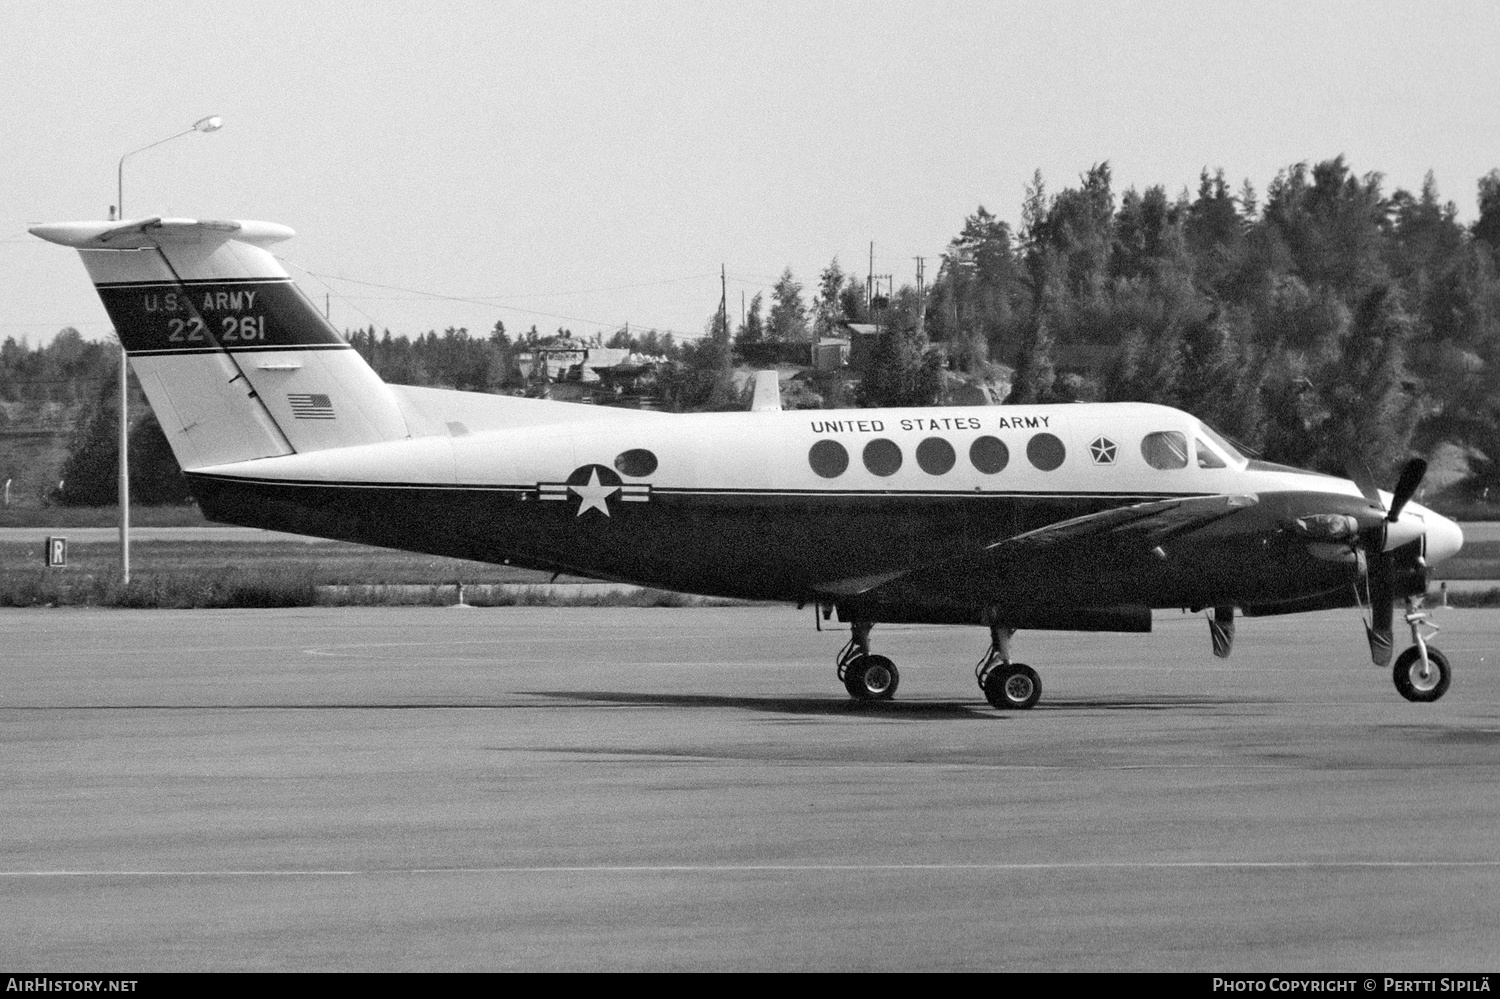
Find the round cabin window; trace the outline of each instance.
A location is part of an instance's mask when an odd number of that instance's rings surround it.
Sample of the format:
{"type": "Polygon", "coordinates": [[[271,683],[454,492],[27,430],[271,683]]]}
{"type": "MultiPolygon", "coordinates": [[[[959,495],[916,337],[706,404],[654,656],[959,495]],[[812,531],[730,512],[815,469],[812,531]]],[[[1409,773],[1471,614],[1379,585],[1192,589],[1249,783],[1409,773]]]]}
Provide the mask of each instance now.
{"type": "Polygon", "coordinates": [[[1059,468],[1065,459],[1066,451],[1064,444],[1057,436],[1049,433],[1038,433],[1031,438],[1027,446],[1027,456],[1032,465],[1042,471],[1051,471],[1059,468]]]}
{"type": "Polygon", "coordinates": [[[836,478],[845,472],[849,463],[849,456],[844,446],[836,441],[825,439],[814,443],[809,452],[809,464],[814,472],[823,478],[836,478]]]}
{"type": "Polygon", "coordinates": [[[985,474],[995,474],[1003,470],[1008,465],[1009,455],[1007,444],[993,436],[983,436],[978,438],[971,444],[969,453],[971,462],[978,471],[985,474]]]}
{"type": "Polygon", "coordinates": [[[904,457],[898,445],[889,439],[876,438],[865,445],[862,456],[865,467],[873,474],[884,477],[892,475],[900,469],[904,457]]]}
{"type": "Polygon", "coordinates": [[[658,461],[654,453],[648,450],[639,448],[625,451],[618,455],[614,460],[614,467],[622,474],[634,477],[644,477],[653,474],[658,466],[658,461]]]}
{"type": "Polygon", "coordinates": [[[956,454],[952,445],[946,439],[931,437],[921,441],[916,450],[916,459],[919,466],[923,471],[931,475],[943,475],[954,467],[956,460],[956,454]]]}

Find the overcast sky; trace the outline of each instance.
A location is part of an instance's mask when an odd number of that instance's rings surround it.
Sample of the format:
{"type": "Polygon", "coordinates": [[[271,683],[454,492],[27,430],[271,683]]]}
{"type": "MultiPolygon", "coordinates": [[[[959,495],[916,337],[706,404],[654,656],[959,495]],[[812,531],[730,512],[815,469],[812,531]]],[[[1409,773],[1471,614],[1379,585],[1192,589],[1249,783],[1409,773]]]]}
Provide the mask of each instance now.
{"type": "Polygon", "coordinates": [[[1099,161],[1111,162],[1118,191],[1161,183],[1174,195],[1209,167],[1264,189],[1282,167],[1344,154],[1355,172],[1382,171],[1388,188],[1418,189],[1428,169],[1466,222],[1474,218],[1476,179],[1500,164],[1500,3],[882,3],[748,2],[212,3],[9,3],[0,30],[0,335],[45,339],[67,324],[99,337],[110,327],[74,253],[25,235],[31,223],[107,217],[121,155],[219,113],[223,130],[186,136],[126,161],[126,215],[265,219],[294,227],[299,237],[277,248],[294,275],[341,328],[372,325],[410,335],[455,324],[483,334],[502,318],[509,330],[609,331],[625,323],[698,335],[719,301],[719,265],[727,267],[731,313],[789,266],[809,290],[832,257],[863,278],[875,242],[875,270],[912,282],[918,255],[929,269],[978,204],[1017,225],[1025,186],[1038,168],[1053,192],[1099,161]]]}

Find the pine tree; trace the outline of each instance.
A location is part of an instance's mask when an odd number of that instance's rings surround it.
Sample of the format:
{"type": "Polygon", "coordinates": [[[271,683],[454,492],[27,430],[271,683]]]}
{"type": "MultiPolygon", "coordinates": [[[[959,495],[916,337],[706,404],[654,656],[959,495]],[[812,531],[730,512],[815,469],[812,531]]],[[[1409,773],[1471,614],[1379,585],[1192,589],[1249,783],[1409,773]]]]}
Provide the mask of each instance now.
{"type": "Polygon", "coordinates": [[[734,348],[740,350],[757,345],[764,341],[766,334],[762,317],[763,299],[762,293],[758,292],[750,301],[747,313],[734,338],[734,348]]]}
{"type": "Polygon", "coordinates": [[[915,290],[904,286],[886,312],[886,319],[865,363],[855,398],[860,407],[932,406],[936,404],[943,390],[941,358],[930,346],[924,334],[916,328],[914,311],[917,305],[915,290]]]}
{"type": "Polygon", "coordinates": [[[113,378],[100,382],[91,405],[76,426],[68,447],[68,453],[60,472],[62,484],[56,495],[58,501],[67,506],[97,506],[116,505],[118,501],[119,419],[118,391],[113,378]]]}
{"type": "Polygon", "coordinates": [[[682,347],[680,364],[673,367],[662,380],[663,394],[671,408],[678,411],[721,411],[739,408],[739,400],[734,388],[731,345],[728,325],[722,312],[716,311],[705,324],[705,336],[682,347]]]}
{"type": "Polygon", "coordinates": [[[768,318],[767,339],[777,342],[788,343],[803,342],[808,339],[808,326],[805,308],[801,297],[802,285],[795,281],[789,266],[773,288],[773,301],[768,318]]]}
{"type": "Polygon", "coordinates": [[[1472,228],[1473,237],[1487,248],[1495,261],[1500,262],[1500,170],[1492,170],[1478,181],[1478,201],[1479,215],[1472,228]]]}
{"type": "Polygon", "coordinates": [[[813,303],[813,340],[835,335],[845,320],[841,299],[841,295],[846,279],[836,257],[820,275],[819,289],[813,303]]]}
{"type": "Polygon", "coordinates": [[[1056,373],[1054,363],[1055,345],[1045,308],[1038,310],[1029,334],[1022,345],[1020,361],[1010,395],[1007,401],[1012,404],[1036,404],[1054,401],[1054,385],[1056,381],[1056,373]]]}
{"type": "Polygon", "coordinates": [[[1329,414],[1319,429],[1318,463],[1326,471],[1340,473],[1350,458],[1359,458],[1382,480],[1392,480],[1395,470],[1405,458],[1415,429],[1415,416],[1419,409],[1415,386],[1405,368],[1405,352],[1412,333],[1412,323],[1394,286],[1381,286],[1372,290],[1360,303],[1341,357],[1322,372],[1327,389],[1320,394],[1329,414]]]}

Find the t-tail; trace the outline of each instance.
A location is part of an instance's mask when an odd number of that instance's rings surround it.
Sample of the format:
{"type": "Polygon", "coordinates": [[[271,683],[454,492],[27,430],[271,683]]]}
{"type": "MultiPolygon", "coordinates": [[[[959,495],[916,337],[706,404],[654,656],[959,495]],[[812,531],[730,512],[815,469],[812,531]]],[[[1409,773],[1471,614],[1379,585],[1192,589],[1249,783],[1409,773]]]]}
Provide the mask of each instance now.
{"type": "Polygon", "coordinates": [[[309,301],[266,247],[294,236],[292,229],[271,223],[153,218],[139,221],[55,223],[31,228],[41,238],[78,249],[177,460],[187,470],[266,457],[395,440],[410,435],[398,403],[387,386],[309,301]]]}

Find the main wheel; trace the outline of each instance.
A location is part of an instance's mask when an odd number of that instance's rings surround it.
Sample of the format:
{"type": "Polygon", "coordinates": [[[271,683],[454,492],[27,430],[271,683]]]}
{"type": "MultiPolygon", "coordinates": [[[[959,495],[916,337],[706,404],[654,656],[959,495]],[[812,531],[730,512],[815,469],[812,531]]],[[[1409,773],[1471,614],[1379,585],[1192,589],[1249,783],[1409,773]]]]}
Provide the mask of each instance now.
{"type": "Polygon", "coordinates": [[[1028,709],[1036,704],[1041,694],[1041,684],[1038,674],[1029,666],[1017,663],[997,665],[986,674],[983,685],[985,696],[992,706],[1002,709],[1028,709]]]}
{"type": "Polygon", "coordinates": [[[1438,700],[1447,691],[1451,678],[1451,671],[1445,655],[1432,646],[1427,646],[1427,656],[1430,669],[1424,674],[1420,650],[1416,645],[1405,650],[1397,659],[1393,671],[1393,680],[1398,691],[1407,699],[1414,702],[1430,702],[1438,700]]]}
{"type": "Polygon", "coordinates": [[[858,657],[845,668],[844,680],[849,694],[857,700],[887,700],[893,696],[899,683],[899,672],[892,660],[886,657],[872,654],[858,657]]]}

